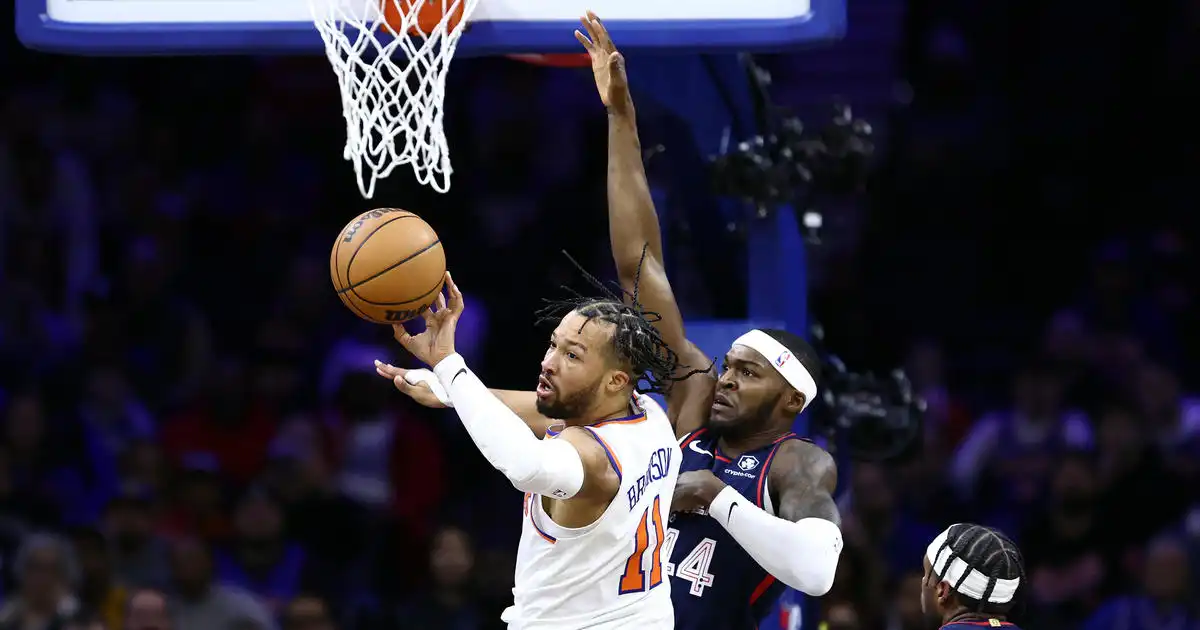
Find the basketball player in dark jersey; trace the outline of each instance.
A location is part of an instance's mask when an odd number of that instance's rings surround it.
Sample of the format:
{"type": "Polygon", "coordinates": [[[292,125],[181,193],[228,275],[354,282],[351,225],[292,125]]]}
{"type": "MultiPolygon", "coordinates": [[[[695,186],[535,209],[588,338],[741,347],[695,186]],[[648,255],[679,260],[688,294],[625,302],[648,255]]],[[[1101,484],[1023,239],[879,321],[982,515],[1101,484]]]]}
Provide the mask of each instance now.
{"type": "Polygon", "coordinates": [[[925,555],[921,599],[921,608],[932,624],[940,626],[941,630],[980,630],[984,628],[1004,628],[1008,630],[1021,630],[1009,620],[1026,580],[1021,554],[1015,544],[1001,532],[976,524],[955,524],[945,530],[929,544],[925,555]]]}
{"type": "MultiPolygon", "coordinates": [[[[683,379],[687,373],[712,364],[709,358],[686,338],[682,317],[664,269],[660,229],[647,182],[624,63],[601,22],[589,12],[576,35],[591,56],[595,80],[609,116],[608,206],[611,245],[622,288],[636,295],[645,309],[661,315],[655,325],[667,346],[677,354],[681,373],[666,395],[668,414],[683,448],[682,468],[672,506],[674,514],[659,544],[665,574],[670,575],[676,630],[751,630],[768,613],[785,585],[818,597],[831,588],[842,545],[839,514],[832,496],[836,483],[836,467],[829,453],[790,432],[796,416],[816,397],[820,363],[813,349],[799,336],[780,330],[752,330],[737,339],[723,358],[721,368],[683,379]]],[[[393,380],[398,388],[426,406],[443,406],[446,400],[435,379],[423,371],[383,366],[380,374],[393,380]]],[[[535,429],[551,421],[538,414],[533,392],[497,391],[496,395],[535,429]]]]}

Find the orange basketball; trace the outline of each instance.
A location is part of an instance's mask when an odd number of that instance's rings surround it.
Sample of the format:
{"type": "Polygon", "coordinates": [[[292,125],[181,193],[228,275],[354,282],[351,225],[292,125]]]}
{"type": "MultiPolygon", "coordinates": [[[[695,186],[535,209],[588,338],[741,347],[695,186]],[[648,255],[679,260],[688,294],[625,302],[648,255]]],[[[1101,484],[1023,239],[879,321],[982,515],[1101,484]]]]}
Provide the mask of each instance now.
{"type": "Polygon", "coordinates": [[[434,31],[442,20],[446,17],[448,32],[456,28],[463,18],[465,0],[381,0],[385,29],[394,36],[403,26],[405,16],[411,16],[413,10],[417,11],[416,22],[407,30],[411,35],[427,36],[434,31]]]}
{"type": "Polygon", "coordinates": [[[359,317],[375,323],[386,324],[400,323],[417,317],[436,300],[442,288],[446,269],[445,253],[437,234],[426,222],[413,213],[398,208],[382,208],[369,211],[355,218],[340,232],[331,252],[330,269],[333,284],[342,302],[359,317]]]}

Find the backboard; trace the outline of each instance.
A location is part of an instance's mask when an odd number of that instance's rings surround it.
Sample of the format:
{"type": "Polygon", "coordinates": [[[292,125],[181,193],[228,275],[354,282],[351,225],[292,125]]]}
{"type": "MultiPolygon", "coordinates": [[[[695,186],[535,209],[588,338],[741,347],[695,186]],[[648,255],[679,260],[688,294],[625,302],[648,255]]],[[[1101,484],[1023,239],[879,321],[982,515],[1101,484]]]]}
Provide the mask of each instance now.
{"type": "MultiPolygon", "coordinates": [[[[846,21],[845,0],[526,0],[481,0],[456,55],[478,56],[525,53],[579,52],[579,47],[572,35],[581,13],[589,8],[601,15],[625,51],[760,52],[780,50],[837,39],[843,34],[846,21]]],[[[95,55],[217,54],[240,53],[322,54],[322,43],[312,23],[308,0],[16,0],[16,32],[27,47],[43,51],[95,55]]],[[[363,6],[364,0],[336,0],[363,6]]]]}

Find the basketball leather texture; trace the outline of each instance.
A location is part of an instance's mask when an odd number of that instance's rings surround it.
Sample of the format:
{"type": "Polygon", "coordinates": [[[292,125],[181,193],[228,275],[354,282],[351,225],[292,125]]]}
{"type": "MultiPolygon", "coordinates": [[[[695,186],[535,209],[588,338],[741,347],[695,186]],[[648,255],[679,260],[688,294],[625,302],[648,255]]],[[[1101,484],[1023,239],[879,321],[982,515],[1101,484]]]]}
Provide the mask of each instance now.
{"type": "Polygon", "coordinates": [[[341,230],[333,246],[330,257],[331,279],[339,297],[350,310],[363,319],[380,324],[400,323],[417,317],[435,301],[443,286],[446,264],[444,249],[435,231],[423,219],[411,212],[396,208],[379,208],[359,215],[341,230]]]}

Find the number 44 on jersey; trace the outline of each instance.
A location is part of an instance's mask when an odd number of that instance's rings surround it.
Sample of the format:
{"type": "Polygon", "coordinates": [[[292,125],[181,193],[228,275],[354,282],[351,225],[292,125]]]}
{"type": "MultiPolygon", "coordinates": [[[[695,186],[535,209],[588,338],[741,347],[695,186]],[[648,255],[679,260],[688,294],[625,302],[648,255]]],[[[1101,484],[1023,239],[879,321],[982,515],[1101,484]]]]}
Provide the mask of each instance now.
{"type": "Polygon", "coordinates": [[[678,565],[670,562],[659,562],[662,557],[671,558],[679,532],[674,528],[664,528],[660,516],[660,498],[656,497],[644,514],[636,534],[634,550],[628,559],[620,581],[620,594],[643,592],[661,584],[664,571],[668,577],[674,575],[690,583],[689,593],[694,596],[702,596],[706,587],[712,586],[714,577],[709,571],[715,551],[716,541],[709,538],[702,539],[682,560],[678,565]],[[651,551],[649,576],[643,569],[647,551],[651,551]],[[652,527],[654,544],[653,549],[649,550],[652,527]]]}

